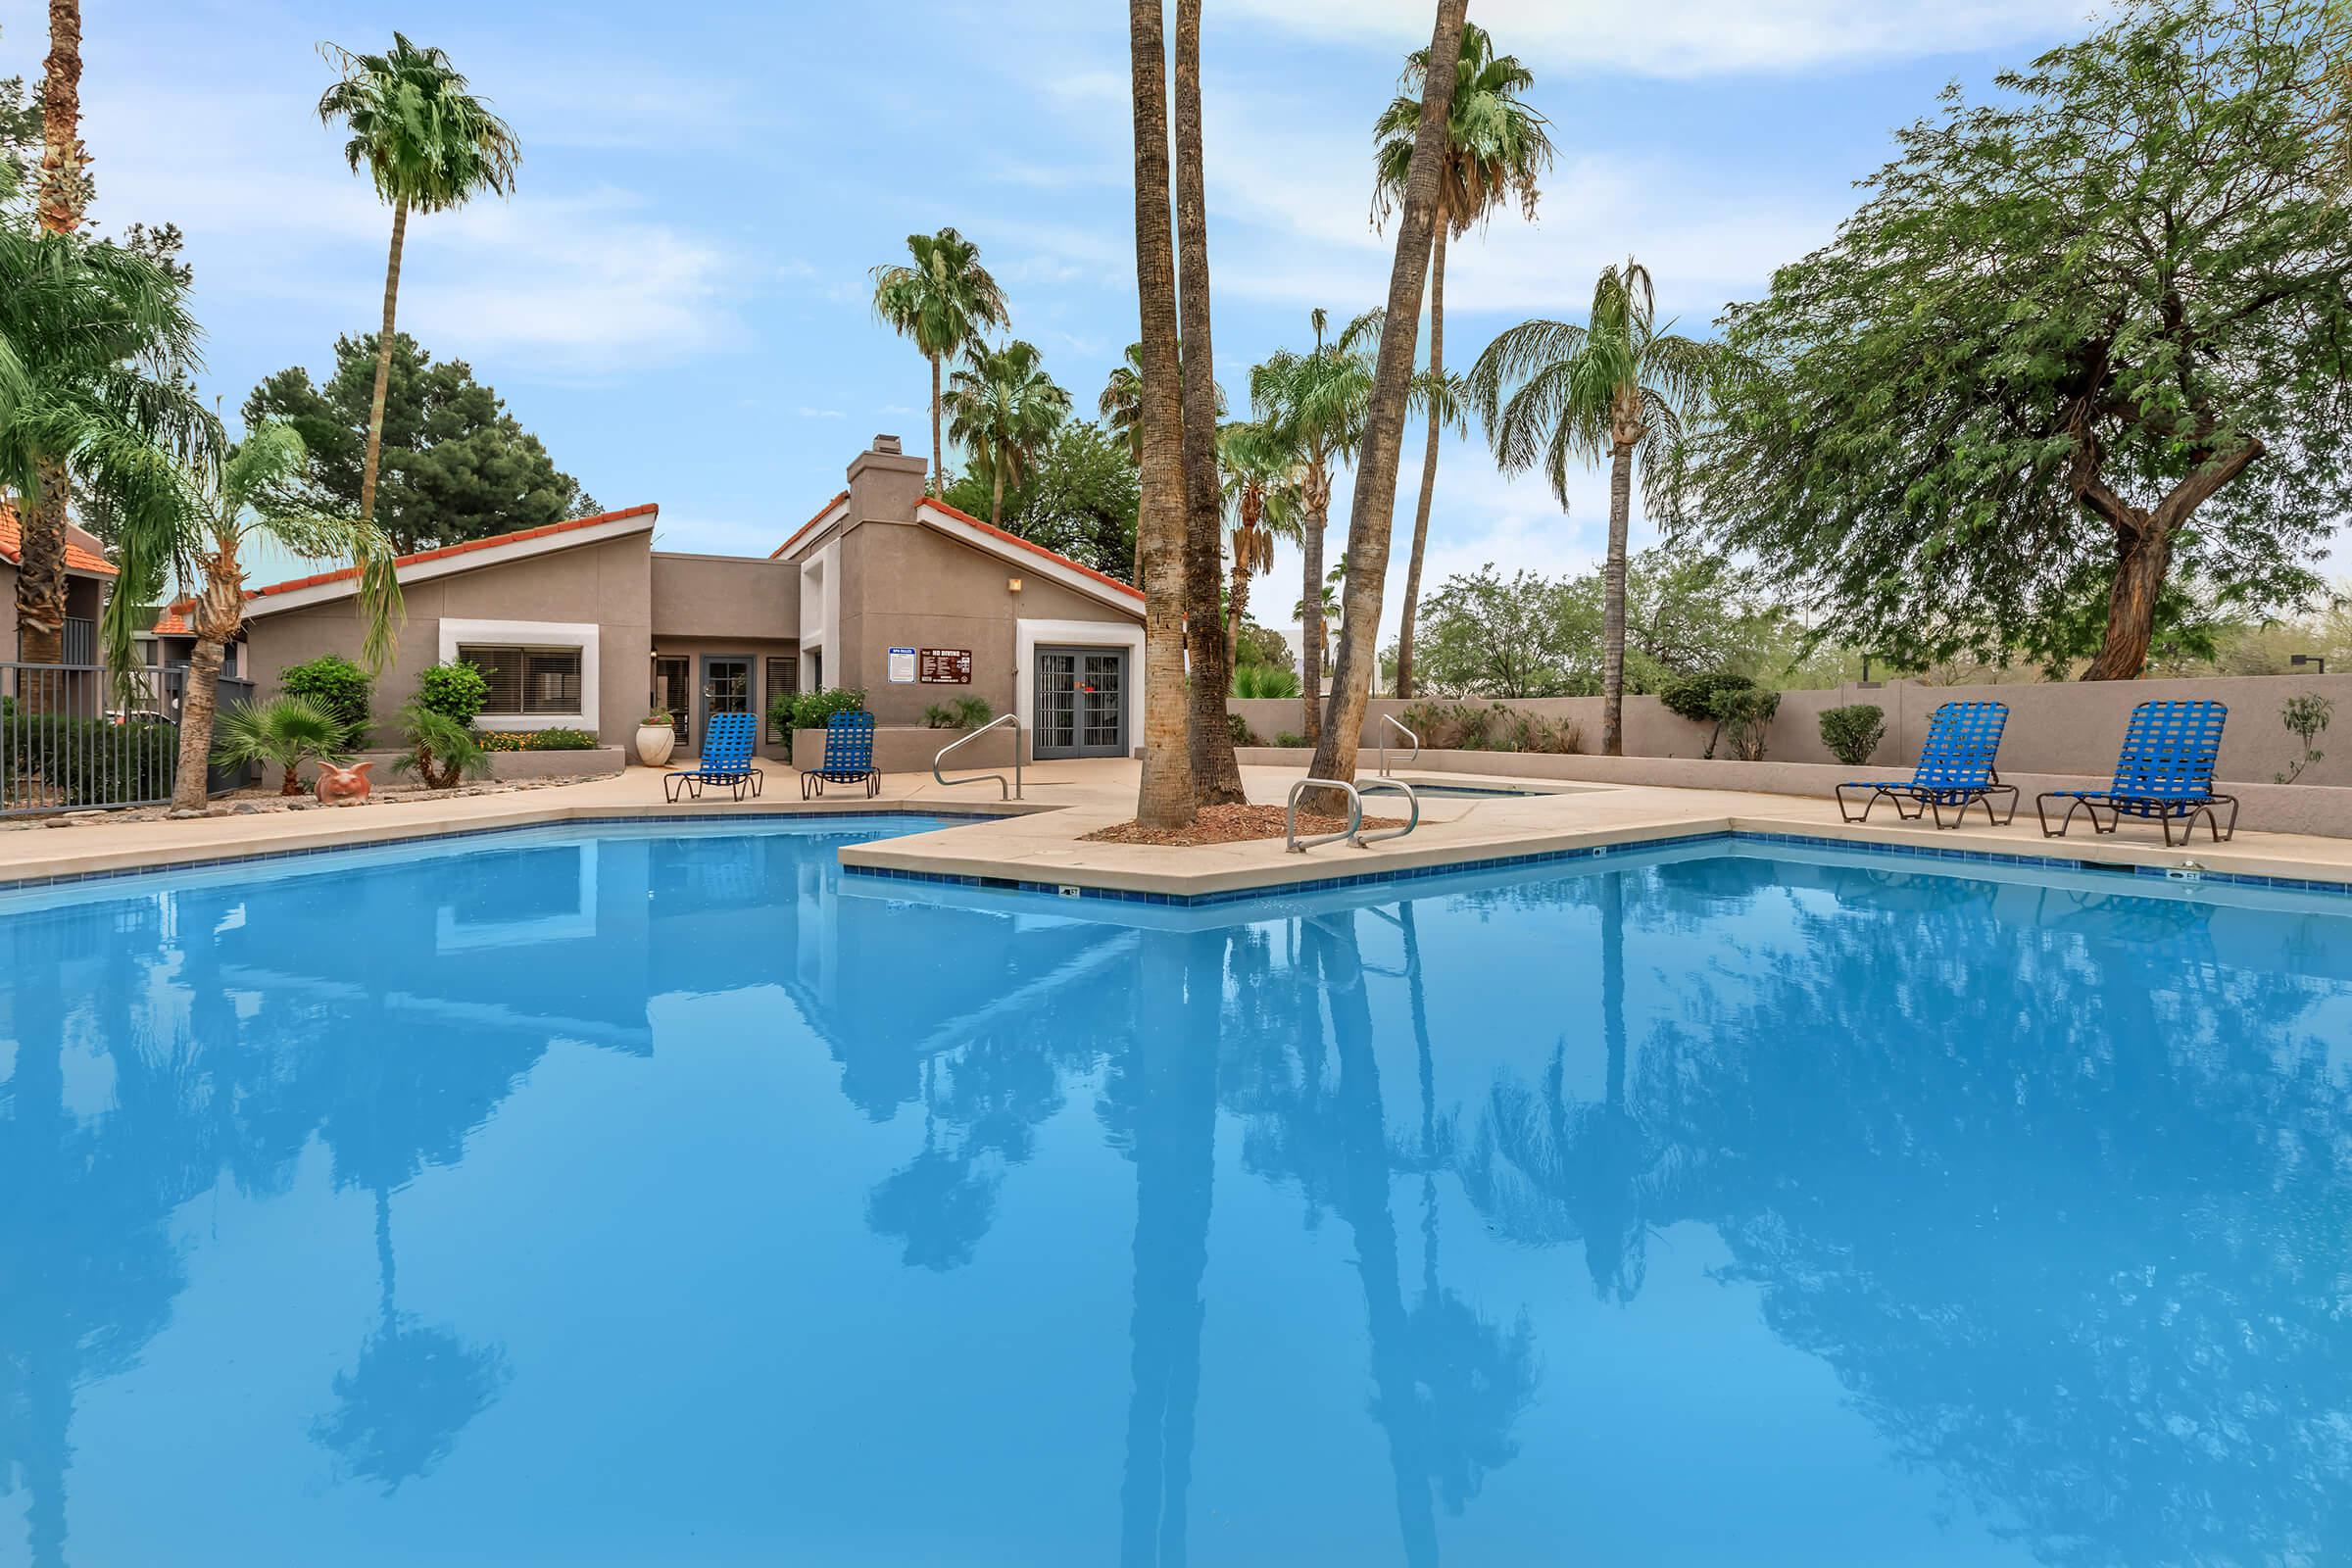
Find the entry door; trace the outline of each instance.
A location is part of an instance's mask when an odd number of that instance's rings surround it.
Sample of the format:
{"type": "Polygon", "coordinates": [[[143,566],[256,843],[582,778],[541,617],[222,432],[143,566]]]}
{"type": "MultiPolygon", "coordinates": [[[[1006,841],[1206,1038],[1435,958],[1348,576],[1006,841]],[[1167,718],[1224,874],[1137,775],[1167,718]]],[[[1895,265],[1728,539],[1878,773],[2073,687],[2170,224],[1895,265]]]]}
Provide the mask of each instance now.
{"type": "Polygon", "coordinates": [[[1038,759],[1128,756],[1130,748],[1127,725],[1128,652],[1124,649],[1042,648],[1037,651],[1033,754],[1038,759]]]}
{"type": "Polygon", "coordinates": [[[754,708],[753,662],[750,657],[706,655],[702,660],[702,698],[703,733],[708,735],[710,718],[714,714],[752,712],[754,708]]]}

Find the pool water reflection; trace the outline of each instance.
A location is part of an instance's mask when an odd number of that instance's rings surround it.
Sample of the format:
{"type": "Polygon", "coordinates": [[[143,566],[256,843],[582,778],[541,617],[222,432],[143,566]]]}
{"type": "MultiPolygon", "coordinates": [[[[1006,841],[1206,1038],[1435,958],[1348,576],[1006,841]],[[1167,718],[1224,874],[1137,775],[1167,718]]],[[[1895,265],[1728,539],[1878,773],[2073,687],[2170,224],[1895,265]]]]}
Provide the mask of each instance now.
{"type": "Polygon", "coordinates": [[[593,830],[390,852],[0,903],[0,1562],[125,1562],[1755,1563],[2319,1562],[2351,1553],[2352,924],[2316,900],[2195,900],[2078,879],[1931,875],[1852,857],[1768,858],[1713,846],[1493,877],[1183,912],[844,879],[839,845],[925,825],[877,821],[750,831],[593,830]]]}

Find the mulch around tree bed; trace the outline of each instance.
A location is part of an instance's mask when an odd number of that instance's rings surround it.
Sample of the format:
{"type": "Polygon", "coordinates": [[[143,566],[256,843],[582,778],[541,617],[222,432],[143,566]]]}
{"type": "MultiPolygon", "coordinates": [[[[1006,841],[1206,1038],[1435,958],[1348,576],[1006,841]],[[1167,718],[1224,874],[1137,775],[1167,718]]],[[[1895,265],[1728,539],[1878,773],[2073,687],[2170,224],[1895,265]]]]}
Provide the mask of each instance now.
{"type": "MultiPolygon", "coordinates": [[[[1286,812],[1283,807],[1258,805],[1226,805],[1201,808],[1193,825],[1176,829],[1147,829],[1130,820],[1082,836],[1081,841],[1183,847],[1193,847],[1285,838],[1286,812]]],[[[1347,817],[1300,811],[1297,823],[1301,836],[1317,836],[1346,830],[1347,817]]],[[[1359,825],[1366,830],[1402,826],[1402,818],[1365,816],[1359,825]]]]}

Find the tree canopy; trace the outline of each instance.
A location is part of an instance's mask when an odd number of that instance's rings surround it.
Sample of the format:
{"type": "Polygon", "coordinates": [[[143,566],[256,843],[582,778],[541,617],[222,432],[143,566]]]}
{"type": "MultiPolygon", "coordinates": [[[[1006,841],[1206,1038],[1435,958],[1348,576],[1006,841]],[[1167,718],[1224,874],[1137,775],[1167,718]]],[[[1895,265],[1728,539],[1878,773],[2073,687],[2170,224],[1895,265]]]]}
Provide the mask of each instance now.
{"type": "MultiPolygon", "coordinates": [[[[569,474],[558,470],[538,438],[523,429],[493,389],[477,381],[464,360],[435,361],[406,333],[396,334],[386,403],[382,468],[374,520],[403,552],[432,548],[596,513],[598,505],[569,474]]],[[[312,456],[305,500],[314,511],[358,514],[376,353],[376,337],[338,337],[333,371],[321,387],[299,366],[270,375],[246,400],[241,413],[248,427],[272,419],[293,426],[312,456]]]]}
{"type": "MultiPolygon", "coordinates": [[[[1004,499],[1004,525],[1029,540],[1125,581],[1131,569],[1140,498],[1140,476],[1123,444],[1091,421],[1065,421],[1033,457],[1017,483],[1007,485],[1004,499]]],[[[994,477],[983,463],[950,482],[944,500],[975,516],[988,515],[994,477]]]]}
{"type": "Polygon", "coordinates": [[[2293,603],[2317,586],[2308,565],[2352,501],[2346,416],[2352,346],[2352,208],[2329,183],[2327,74],[2352,24],[2319,0],[2136,0],[2114,24],[1997,78],[1999,97],[1975,106],[1951,90],[1943,113],[1900,132],[1901,156],[1869,181],[1870,197],[1826,248],[1777,272],[1768,299],[1731,309],[1724,323],[1733,359],[1713,423],[1686,450],[1685,514],[1716,542],[1769,564],[1824,612],[1822,630],[1911,664],[2063,646],[2087,582],[2108,608],[2090,677],[2138,674],[2168,572],[2189,568],[2239,604],[2293,603]]]}

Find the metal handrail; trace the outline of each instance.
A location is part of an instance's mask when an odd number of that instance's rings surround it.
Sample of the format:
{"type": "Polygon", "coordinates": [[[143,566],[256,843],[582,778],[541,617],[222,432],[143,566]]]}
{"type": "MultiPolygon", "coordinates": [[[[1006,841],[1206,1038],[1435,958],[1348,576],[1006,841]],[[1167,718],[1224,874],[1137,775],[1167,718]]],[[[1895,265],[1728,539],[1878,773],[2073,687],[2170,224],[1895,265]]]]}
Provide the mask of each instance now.
{"type": "Polygon", "coordinates": [[[935,781],[944,787],[994,780],[1000,783],[1004,799],[1022,799],[1021,768],[1021,734],[1017,715],[1005,713],[942,748],[935,756],[932,771],[935,781]],[[941,764],[949,754],[991,730],[1008,724],[1014,731],[1013,774],[1009,783],[1002,773],[984,773],[950,779],[941,774],[941,764]]]}
{"type": "Polygon", "coordinates": [[[1367,835],[1358,830],[1350,841],[1358,848],[1367,848],[1373,843],[1407,836],[1418,826],[1419,807],[1417,794],[1410,785],[1400,780],[1382,778],[1364,784],[1358,794],[1358,808],[1360,817],[1362,796],[1385,790],[1392,790],[1402,794],[1408,800],[1410,814],[1406,824],[1398,828],[1380,831],[1367,835]]]}
{"type": "Polygon", "coordinates": [[[1286,810],[1286,852],[1302,853],[1309,848],[1334,842],[1354,840],[1359,831],[1363,812],[1361,795],[1355,786],[1345,781],[1309,777],[1295,783],[1289,794],[1286,810]],[[1326,788],[1344,791],[1349,799],[1349,818],[1347,828],[1339,832],[1315,836],[1302,840],[1298,836],[1297,825],[1298,805],[1301,793],[1310,788],[1326,788]]]}
{"type": "Polygon", "coordinates": [[[1383,728],[1376,732],[1380,734],[1378,774],[1383,778],[1389,777],[1390,767],[1385,726],[1393,726],[1412,742],[1412,751],[1406,761],[1417,760],[1421,748],[1421,738],[1394,714],[1383,714],[1382,719],[1383,728]]]}

